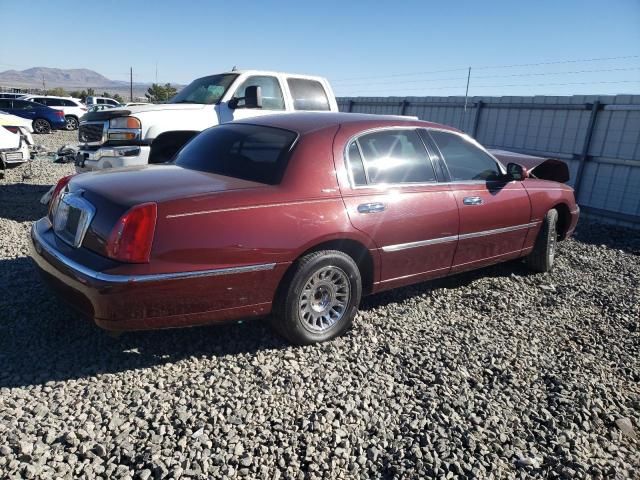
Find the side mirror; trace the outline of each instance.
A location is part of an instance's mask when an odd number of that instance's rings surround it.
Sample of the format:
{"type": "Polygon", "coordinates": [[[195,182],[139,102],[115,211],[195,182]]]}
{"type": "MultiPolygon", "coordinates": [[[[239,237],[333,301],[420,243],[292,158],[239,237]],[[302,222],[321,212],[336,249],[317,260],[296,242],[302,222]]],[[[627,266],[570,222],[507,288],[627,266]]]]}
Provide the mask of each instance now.
{"type": "Polygon", "coordinates": [[[524,167],[516,163],[508,163],[507,168],[507,172],[506,177],[510,180],[523,181],[527,176],[527,172],[524,167]]]}
{"type": "Polygon", "coordinates": [[[246,108],[257,109],[262,108],[262,95],[260,86],[248,86],[245,90],[245,97],[240,97],[232,98],[228,103],[229,108],[233,109],[242,108],[246,108]],[[242,105],[239,104],[240,101],[244,101],[242,105]]]}

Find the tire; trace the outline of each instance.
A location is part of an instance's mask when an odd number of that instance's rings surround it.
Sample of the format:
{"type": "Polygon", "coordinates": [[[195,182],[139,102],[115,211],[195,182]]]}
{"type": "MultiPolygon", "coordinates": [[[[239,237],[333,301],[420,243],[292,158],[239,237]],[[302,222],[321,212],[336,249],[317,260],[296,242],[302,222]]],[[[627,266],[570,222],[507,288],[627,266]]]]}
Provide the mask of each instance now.
{"type": "Polygon", "coordinates": [[[525,258],[525,262],[531,270],[542,273],[550,271],[554,263],[557,243],[558,239],[557,229],[558,211],[552,208],[546,215],[535,243],[533,251],[525,258]]]}
{"type": "Polygon", "coordinates": [[[35,119],[33,122],[33,128],[35,133],[42,134],[47,134],[51,132],[51,125],[47,120],[43,119],[35,119]]]}
{"type": "Polygon", "coordinates": [[[294,344],[304,345],[326,341],[341,335],[350,327],[358,309],[362,292],[362,284],[360,272],[353,259],[340,251],[326,250],[308,254],[296,262],[291,270],[284,278],[276,299],[271,321],[276,331],[294,344]]]}
{"type": "Polygon", "coordinates": [[[69,131],[78,129],[78,125],[79,123],[77,118],[73,116],[69,115],[65,117],[65,129],[69,131]]]}

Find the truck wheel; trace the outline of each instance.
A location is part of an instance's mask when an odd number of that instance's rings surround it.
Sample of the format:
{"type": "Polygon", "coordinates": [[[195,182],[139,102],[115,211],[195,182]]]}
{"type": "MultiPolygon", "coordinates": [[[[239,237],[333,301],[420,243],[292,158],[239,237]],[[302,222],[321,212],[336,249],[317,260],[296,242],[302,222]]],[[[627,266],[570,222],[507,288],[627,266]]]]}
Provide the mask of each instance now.
{"type": "Polygon", "coordinates": [[[360,272],[353,259],[340,251],[326,250],[311,253],[298,260],[284,280],[274,306],[274,311],[271,318],[274,328],[292,343],[302,345],[326,341],[339,336],[349,328],[357,312],[362,290],[360,272]]]}
{"type": "Polygon", "coordinates": [[[35,132],[35,133],[42,134],[47,134],[51,132],[51,125],[47,120],[43,119],[35,119],[33,122],[33,128],[35,132]]]}
{"type": "Polygon", "coordinates": [[[69,116],[65,116],[65,127],[67,131],[76,130],[78,127],[78,120],[75,116],[67,115],[69,116]]]}
{"type": "Polygon", "coordinates": [[[557,241],[557,226],[558,214],[557,210],[553,209],[547,212],[535,243],[533,251],[525,258],[525,262],[530,269],[537,272],[547,272],[551,270],[554,263],[557,241]]]}

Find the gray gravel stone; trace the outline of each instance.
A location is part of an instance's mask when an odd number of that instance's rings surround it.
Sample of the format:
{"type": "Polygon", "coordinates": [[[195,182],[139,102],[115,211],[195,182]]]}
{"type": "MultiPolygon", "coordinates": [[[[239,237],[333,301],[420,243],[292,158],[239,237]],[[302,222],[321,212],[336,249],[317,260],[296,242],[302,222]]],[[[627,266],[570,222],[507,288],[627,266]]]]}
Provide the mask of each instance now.
{"type": "MultiPolygon", "coordinates": [[[[260,478],[634,478],[640,470],[640,442],[636,431],[640,421],[640,233],[582,220],[575,238],[559,244],[556,268],[549,274],[536,275],[514,262],[366,298],[350,332],[330,343],[299,348],[284,343],[261,321],[203,328],[127,334],[116,341],[70,310],[45,288],[28,258],[28,228],[47,211],[37,200],[58,179],[73,172],[73,166],[37,160],[28,180],[15,171],[0,188],[0,439],[0,478],[221,478],[225,477],[260,478]]],[[[35,137],[53,150],[74,140],[75,132],[35,137]]]]}

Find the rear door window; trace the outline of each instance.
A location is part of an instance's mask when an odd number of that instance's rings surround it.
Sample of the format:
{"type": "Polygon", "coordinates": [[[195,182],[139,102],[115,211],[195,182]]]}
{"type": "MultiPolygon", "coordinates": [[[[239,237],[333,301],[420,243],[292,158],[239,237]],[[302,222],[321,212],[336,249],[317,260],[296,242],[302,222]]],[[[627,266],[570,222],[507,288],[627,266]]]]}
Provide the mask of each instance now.
{"type": "Polygon", "coordinates": [[[208,129],[195,137],[177,154],[174,163],[182,167],[272,185],[280,183],[286,167],[291,149],[297,137],[296,132],[270,127],[242,124],[225,124],[208,129]]]}
{"type": "Polygon", "coordinates": [[[366,180],[368,184],[389,184],[428,183],[437,181],[432,162],[428,156],[424,145],[417,132],[411,129],[389,129],[366,134],[361,136],[349,145],[348,154],[351,172],[355,185],[360,185],[366,180]],[[361,172],[357,159],[361,156],[365,172],[361,172]],[[357,149],[352,145],[357,143],[357,149]]]}
{"type": "Polygon", "coordinates": [[[4,99],[0,99],[0,110],[3,110],[12,109],[12,101],[10,100],[4,99]]]}
{"type": "Polygon", "coordinates": [[[291,92],[294,104],[294,109],[302,111],[325,111],[330,110],[329,101],[323,85],[318,81],[298,78],[288,78],[287,83],[291,92]]]}
{"type": "Polygon", "coordinates": [[[25,110],[29,110],[34,109],[37,105],[32,102],[20,100],[14,100],[13,103],[13,107],[14,109],[25,110]]]}

